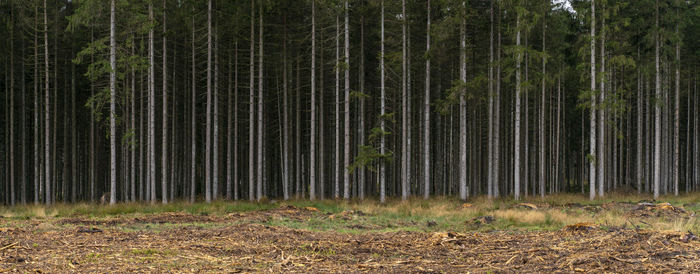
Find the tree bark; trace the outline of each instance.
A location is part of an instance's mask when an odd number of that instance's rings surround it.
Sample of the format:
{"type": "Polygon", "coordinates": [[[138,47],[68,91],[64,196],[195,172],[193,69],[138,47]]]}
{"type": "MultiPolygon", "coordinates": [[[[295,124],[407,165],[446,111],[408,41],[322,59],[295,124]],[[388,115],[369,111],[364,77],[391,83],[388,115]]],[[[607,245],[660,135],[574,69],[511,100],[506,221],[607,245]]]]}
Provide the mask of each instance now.
{"type": "Polygon", "coordinates": [[[520,88],[521,84],[520,80],[521,76],[520,68],[521,64],[520,33],[520,15],[518,12],[516,22],[516,52],[517,50],[516,63],[515,105],[514,136],[514,166],[513,170],[514,174],[514,198],[519,201],[520,197],[520,134],[520,122],[521,112],[520,108],[521,102],[520,88]]]}
{"type": "Polygon", "coordinates": [[[344,146],[344,163],[343,167],[344,181],[344,199],[350,199],[350,177],[348,168],[350,164],[350,98],[350,66],[349,53],[350,49],[349,32],[349,15],[348,0],[345,0],[345,78],[344,76],[345,84],[345,98],[344,107],[345,121],[344,125],[345,129],[344,138],[345,145],[344,146]]]}
{"type": "MultiPolygon", "coordinates": [[[[386,153],[386,136],[385,138],[386,126],[385,117],[386,113],[385,80],[385,35],[384,37],[385,30],[384,17],[385,13],[384,4],[384,0],[381,0],[381,34],[380,32],[381,40],[380,65],[380,88],[381,92],[380,105],[380,126],[382,133],[380,141],[380,153],[383,157],[386,153]]],[[[380,196],[380,203],[384,204],[386,201],[386,170],[384,158],[381,158],[379,164],[380,196]]]]}
{"type": "MultiPolygon", "coordinates": [[[[427,17],[426,40],[426,65],[424,109],[424,134],[423,139],[424,153],[423,157],[424,171],[424,199],[428,199],[430,195],[430,181],[431,177],[430,168],[430,97],[430,53],[430,34],[431,28],[430,5],[430,0],[427,0],[427,17]]],[[[492,27],[492,31],[491,44],[493,42],[493,25],[492,27]]],[[[493,46],[491,45],[491,56],[493,53],[493,46]]],[[[493,0],[492,2],[492,13],[493,11],[493,0]]],[[[491,57],[491,64],[493,62],[493,58],[491,57]]],[[[491,17],[492,21],[493,23],[493,17],[491,17]]]]}
{"type": "Polygon", "coordinates": [[[116,112],[116,46],[115,27],[116,29],[115,18],[115,0],[112,0],[110,8],[110,168],[110,204],[112,205],[116,203],[116,186],[117,182],[116,165],[116,112]]]}
{"type": "Polygon", "coordinates": [[[309,166],[310,170],[309,190],[310,200],[315,200],[316,198],[316,157],[316,104],[315,100],[316,94],[316,81],[315,77],[316,69],[315,59],[316,55],[315,36],[315,0],[312,0],[312,19],[311,42],[311,80],[311,97],[310,140],[310,157],[309,155],[310,162],[309,166]]]}
{"type": "Polygon", "coordinates": [[[211,149],[212,135],[212,85],[212,15],[212,0],[208,0],[207,43],[207,92],[206,115],[205,151],[205,201],[210,204],[211,200],[211,188],[212,180],[211,159],[212,153],[211,149]]]}
{"type": "Polygon", "coordinates": [[[51,205],[51,167],[50,154],[51,150],[50,143],[50,96],[49,65],[48,42],[48,24],[47,5],[46,0],[44,0],[44,50],[45,72],[45,97],[44,101],[45,109],[45,118],[44,122],[45,130],[45,140],[44,144],[45,148],[45,158],[44,156],[45,164],[45,187],[44,191],[45,195],[45,205],[51,205]]]}
{"type": "Polygon", "coordinates": [[[254,91],[255,75],[255,66],[254,62],[255,54],[255,38],[254,34],[255,8],[254,9],[255,0],[251,0],[251,22],[250,51],[250,61],[249,66],[250,70],[249,77],[249,137],[248,141],[249,145],[248,173],[249,189],[249,200],[252,201],[255,199],[255,152],[254,154],[255,148],[255,95],[254,91]]]}
{"type": "MultiPolygon", "coordinates": [[[[654,145],[653,184],[654,188],[653,191],[654,199],[658,198],[660,190],[661,164],[661,108],[659,103],[655,103],[654,130],[655,133],[654,138],[654,145]]],[[[660,56],[659,11],[659,5],[658,0],[656,1],[655,34],[655,99],[658,100],[661,98],[661,89],[660,66],[660,56]]]]}
{"type": "Polygon", "coordinates": [[[167,14],[166,0],[163,0],[163,51],[162,55],[163,67],[162,66],[163,73],[162,77],[163,85],[163,105],[162,130],[163,134],[162,149],[162,170],[162,203],[167,205],[168,201],[167,189],[168,181],[168,148],[167,144],[168,128],[168,114],[167,110],[168,100],[168,94],[167,87],[168,83],[167,70],[167,43],[166,12],[167,14]]]}
{"type": "Polygon", "coordinates": [[[264,92],[263,85],[264,81],[263,74],[264,69],[263,62],[263,7],[262,1],[259,6],[259,59],[258,78],[259,84],[258,89],[258,139],[257,146],[258,144],[257,171],[257,198],[259,202],[263,195],[263,184],[264,180],[263,176],[264,164],[264,160],[263,139],[264,141],[263,130],[264,125],[263,108],[264,102],[263,98],[264,92]]]}
{"type": "Polygon", "coordinates": [[[596,96],[595,92],[596,86],[596,71],[595,62],[596,58],[595,53],[595,0],[591,0],[591,38],[590,45],[591,53],[590,57],[591,63],[591,99],[590,134],[590,139],[589,144],[590,148],[589,157],[589,186],[590,190],[589,199],[592,200],[595,198],[596,164],[597,159],[596,156],[596,113],[596,96]]]}

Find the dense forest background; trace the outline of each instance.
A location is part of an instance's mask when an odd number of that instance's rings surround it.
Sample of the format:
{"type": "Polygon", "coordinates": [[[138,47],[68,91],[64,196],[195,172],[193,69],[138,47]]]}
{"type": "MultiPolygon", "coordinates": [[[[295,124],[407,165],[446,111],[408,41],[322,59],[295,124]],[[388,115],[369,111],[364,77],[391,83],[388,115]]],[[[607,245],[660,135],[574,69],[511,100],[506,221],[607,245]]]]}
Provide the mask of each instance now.
{"type": "Polygon", "coordinates": [[[238,199],[338,198],[393,197],[459,196],[462,200],[477,195],[522,197],[562,192],[587,193],[592,199],[612,190],[665,195],[699,190],[700,184],[700,140],[697,81],[700,56],[700,6],[697,0],[573,0],[567,1],[521,0],[249,0],[0,0],[0,99],[0,188],[3,204],[96,201],[105,196],[109,202],[238,199]]]}

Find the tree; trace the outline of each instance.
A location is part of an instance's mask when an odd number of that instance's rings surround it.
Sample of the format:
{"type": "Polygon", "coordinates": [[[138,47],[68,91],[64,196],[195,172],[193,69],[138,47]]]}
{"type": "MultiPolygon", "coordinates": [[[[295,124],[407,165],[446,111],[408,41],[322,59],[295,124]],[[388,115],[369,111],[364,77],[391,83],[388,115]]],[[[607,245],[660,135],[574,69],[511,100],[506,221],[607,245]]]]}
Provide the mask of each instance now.
{"type": "Polygon", "coordinates": [[[520,21],[521,16],[520,11],[517,11],[516,18],[516,62],[515,107],[514,144],[514,166],[513,170],[514,174],[514,198],[519,201],[520,197],[520,138],[521,132],[520,134],[521,100],[521,93],[520,71],[521,61],[520,36],[521,36],[520,29],[520,21]]]}
{"type": "Polygon", "coordinates": [[[263,8],[262,3],[259,7],[259,62],[258,75],[259,79],[258,94],[258,143],[257,141],[258,149],[257,191],[257,198],[259,202],[263,195],[262,188],[264,179],[263,176],[264,163],[263,140],[263,128],[264,124],[263,113],[263,90],[263,82],[264,84],[263,71],[264,68],[263,63],[263,8]]]}
{"type": "MultiPolygon", "coordinates": [[[[468,195],[467,182],[467,138],[466,89],[466,54],[466,16],[463,16],[461,21],[460,28],[460,85],[462,85],[459,91],[459,106],[460,136],[459,142],[460,146],[459,153],[459,169],[460,173],[459,178],[459,191],[461,200],[466,200],[468,195]]],[[[466,12],[466,2],[462,0],[462,8],[463,12],[466,12]]]]}
{"type": "Polygon", "coordinates": [[[110,204],[112,205],[116,203],[116,190],[117,192],[116,183],[117,185],[116,154],[116,109],[116,57],[115,16],[115,0],[111,0],[110,11],[110,164],[111,168],[110,177],[110,204]]]}
{"type": "Polygon", "coordinates": [[[212,122],[211,118],[212,102],[212,48],[212,0],[208,0],[208,4],[207,47],[207,92],[206,115],[205,152],[205,199],[207,203],[211,203],[211,185],[212,181],[211,166],[211,154],[212,156],[211,146],[212,138],[211,133],[212,122]]]}
{"type": "Polygon", "coordinates": [[[590,139],[589,144],[590,148],[589,157],[589,181],[590,193],[589,197],[591,201],[595,198],[596,168],[596,141],[597,143],[596,134],[596,97],[595,92],[596,86],[595,81],[596,83],[595,50],[595,0],[591,0],[591,24],[590,47],[591,54],[590,55],[590,61],[591,71],[590,75],[591,79],[591,93],[592,93],[590,105],[591,110],[590,123],[590,139]]]}
{"type": "Polygon", "coordinates": [[[350,166],[350,94],[350,65],[349,60],[350,56],[349,54],[350,50],[349,23],[349,15],[348,0],[345,0],[345,52],[344,67],[345,75],[344,79],[345,81],[345,100],[344,104],[345,120],[344,124],[345,128],[344,139],[345,143],[344,148],[344,163],[343,168],[344,172],[344,199],[350,199],[350,179],[348,167],[350,166]]]}
{"type": "MultiPolygon", "coordinates": [[[[423,138],[424,152],[424,175],[424,199],[428,199],[430,195],[430,175],[431,177],[430,168],[430,42],[431,20],[430,13],[430,0],[427,0],[427,19],[426,42],[426,70],[425,87],[424,110],[424,134],[423,138]]],[[[493,52],[493,47],[491,44],[491,55],[493,52]]],[[[492,8],[493,6],[493,0],[492,2],[492,8]]],[[[493,13],[493,7],[491,12],[493,13]]],[[[493,61],[491,58],[491,64],[493,61]]],[[[492,16],[492,22],[493,20],[493,15],[492,16]]]]}
{"type": "MultiPolygon", "coordinates": [[[[167,11],[166,0],[163,0],[163,23],[162,21],[163,29],[163,77],[163,113],[162,130],[164,140],[168,135],[168,114],[167,110],[168,102],[168,95],[167,88],[168,84],[167,69],[167,38],[166,17],[167,11]]],[[[162,203],[167,205],[167,195],[168,169],[168,151],[167,142],[163,140],[162,145],[162,183],[162,203]]]]}
{"type": "Polygon", "coordinates": [[[309,165],[310,169],[309,176],[310,174],[309,189],[310,200],[315,200],[316,192],[315,186],[316,184],[316,130],[315,131],[316,123],[316,105],[315,101],[316,95],[316,83],[315,78],[316,68],[315,59],[316,55],[315,38],[315,21],[316,15],[315,4],[315,0],[312,0],[312,19],[311,42],[311,108],[311,119],[310,146],[310,163],[309,165]]]}
{"type": "MultiPolygon", "coordinates": [[[[386,153],[386,138],[384,133],[386,132],[386,107],[385,72],[385,19],[385,13],[384,0],[381,0],[381,31],[380,36],[381,41],[380,62],[380,88],[381,92],[380,105],[380,129],[382,133],[380,143],[380,154],[385,155],[386,153]]],[[[379,179],[380,181],[380,202],[383,204],[386,200],[386,164],[384,159],[380,159],[379,179]]]]}
{"type": "MultiPolygon", "coordinates": [[[[660,190],[661,164],[661,108],[659,103],[655,101],[654,112],[654,151],[653,190],[654,199],[658,198],[660,190]]],[[[656,0],[655,7],[656,11],[655,16],[655,31],[654,35],[655,43],[655,99],[657,100],[661,98],[661,86],[660,63],[660,50],[659,17],[659,5],[658,0],[656,0]]]]}

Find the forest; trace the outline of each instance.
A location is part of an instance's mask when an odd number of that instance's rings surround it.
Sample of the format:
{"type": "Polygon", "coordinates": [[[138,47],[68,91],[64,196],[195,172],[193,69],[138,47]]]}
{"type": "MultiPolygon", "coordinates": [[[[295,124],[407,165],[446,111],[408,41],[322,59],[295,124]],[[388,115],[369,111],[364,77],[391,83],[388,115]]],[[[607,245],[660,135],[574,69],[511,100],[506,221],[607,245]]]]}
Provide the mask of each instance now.
{"type": "Polygon", "coordinates": [[[697,1],[642,0],[554,1],[498,0],[403,0],[219,1],[75,0],[1,0],[0,89],[2,96],[0,152],[0,191],[4,205],[92,201],[133,202],[287,199],[349,199],[451,196],[466,200],[485,194],[488,198],[542,196],[562,192],[586,194],[593,199],[614,191],[660,195],[693,192],[700,187],[697,72],[700,58],[700,7],[697,1]]]}
{"type": "Polygon", "coordinates": [[[0,0],[0,83],[0,272],[78,273],[232,273],[247,272],[290,273],[415,273],[574,273],[691,273],[700,270],[700,94],[698,87],[700,60],[700,0],[0,0]]]}

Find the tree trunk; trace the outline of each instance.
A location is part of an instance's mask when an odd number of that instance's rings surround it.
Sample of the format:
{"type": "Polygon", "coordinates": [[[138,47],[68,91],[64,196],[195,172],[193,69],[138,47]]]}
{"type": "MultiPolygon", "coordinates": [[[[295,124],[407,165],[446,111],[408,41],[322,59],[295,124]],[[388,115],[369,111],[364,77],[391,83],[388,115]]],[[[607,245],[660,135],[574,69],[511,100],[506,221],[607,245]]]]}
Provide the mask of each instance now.
{"type": "Polygon", "coordinates": [[[316,191],[315,187],[316,181],[316,162],[315,164],[316,156],[316,104],[315,100],[316,94],[316,82],[315,76],[316,68],[315,59],[316,55],[315,38],[315,0],[312,0],[312,10],[311,51],[311,113],[310,124],[310,154],[309,158],[310,162],[309,166],[310,170],[309,190],[310,200],[316,200],[316,191]]]}
{"type": "MultiPolygon", "coordinates": [[[[380,153],[383,157],[386,153],[386,124],[385,120],[386,110],[385,81],[385,64],[384,60],[385,54],[385,39],[384,35],[385,31],[384,17],[385,13],[384,10],[384,0],[381,0],[381,35],[380,70],[380,88],[381,92],[380,105],[380,126],[382,133],[380,143],[380,153]]],[[[384,204],[386,200],[386,170],[384,157],[380,161],[379,175],[380,185],[380,203],[384,204]]]]}
{"type": "MultiPolygon", "coordinates": [[[[661,109],[660,104],[656,103],[654,107],[655,111],[655,115],[654,120],[655,126],[654,144],[653,185],[654,189],[653,190],[654,199],[658,198],[660,190],[661,164],[661,109]]],[[[657,100],[661,98],[660,59],[660,36],[658,28],[659,28],[659,13],[658,0],[656,2],[656,19],[655,24],[656,28],[655,32],[655,97],[657,100]]]]}
{"type": "Polygon", "coordinates": [[[116,152],[116,112],[116,46],[115,27],[116,29],[115,20],[115,0],[111,0],[110,17],[110,168],[110,204],[112,205],[116,203],[116,152]]]}
{"type": "Polygon", "coordinates": [[[46,0],[44,0],[44,50],[45,72],[45,98],[44,102],[45,108],[45,118],[44,122],[45,130],[45,158],[44,156],[45,164],[45,187],[44,191],[45,195],[45,205],[51,205],[51,169],[50,154],[51,150],[50,141],[50,96],[49,65],[48,42],[48,26],[47,5],[46,0]]]}
{"type": "Polygon", "coordinates": [[[212,0],[208,0],[207,43],[207,92],[206,115],[205,151],[205,201],[210,204],[211,200],[211,185],[212,181],[211,158],[212,153],[211,149],[212,135],[211,137],[212,117],[212,51],[212,0]]]}
{"type": "Polygon", "coordinates": [[[283,162],[283,194],[284,200],[289,200],[289,178],[290,180],[289,158],[290,154],[289,147],[290,132],[289,125],[288,80],[287,50],[287,40],[286,17],[285,15],[284,33],[283,50],[283,129],[284,133],[283,144],[283,156],[282,154],[283,162]]]}
{"type": "MultiPolygon", "coordinates": [[[[430,175],[431,177],[430,168],[430,127],[430,33],[431,29],[430,4],[430,0],[427,0],[427,17],[426,40],[426,65],[424,111],[424,134],[423,138],[424,152],[424,175],[424,199],[428,199],[430,195],[430,175]]],[[[493,53],[493,48],[491,45],[491,56],[493,53]]],[[[491,42],[493,44],[493,34],[491,42]]],[[[494,61],[491,57],[491,63],[494,61]]],[[[492,28],[492,35],[493,33],[493,26],[492,28]]],[[[492,13],[493,11],[493,5],[492,7],[492,13]]],[[[489,165],[491,167],[491,161],[489,165]]]]}
{"type": "Polygon", "coordinates": [[[344,107],[345,121],[344,125],[345,129],[344,138],[344,163],[343,167],[344,181],[344,199],[350,199],[350,179],[348,167],[350,166],[350,94],[350,66],[349,53],[350,49],[349,32],[349,15],[348,0],[345,0],[345,71],[344,69],[345,75],[344,79],[345,81],[345,98],[344,107]]]}
{"type": "Polygon", "coordinates": [[[339,42],[340,38],[340,28],[339,17],[337,14],[336,19],[336,55],[335,78],[336,81],[335,86],[336,91],[335,114],[335,167],[334,178],[335,176],[334,185],[335,183],[334,192],[334,198],[337,199],[340,197],[340,172],[342,168],[340,160],[340,83],[340,77],[339,73],[340,69],[340,46],[339,42]]]}
{"type": "Polygon", "coordinates": [[[540,123],[539,127],[540,135],[539,141],[540,143],[539,147],[540,161],[539,188],[540,196],[544,199],[545,191],[545,144],[545,117],[544,113],[545,107],[546,73],[546,16],[546,12],[543,18],[543,28],[542,32],[543,36],[542,41],[542,49],[543,53],[542,60],[542,69],[543,73],[541,87],[541,98],[540,119],[540,123]]]}
{"type": "MultiPolygon", "coordinates": [[[[680,115],[679,111],[680,101],[680,42],[676,42],[676,61],[675,86],[675,90],[674,119],[674,151],[673,172],[674,194],[676,197],[679,193],[679,172],[680,150],[680,141],[679,137],[680,121],[680,115]]],[[[678,37],[678,23],[676,26],[676,34],[678,37]]],[[[677,13],[678,16],[678,10],[677,13]]]]}
{"type": "Polygon", "coordinates": [[[520,108],[521,102],[520,88],[521,90],[520,69],[521,64],[520,33],[520,15],[518,12],[516,22],[516,51],[517,49],[516,64],[515,104],[514,137],[514,166],[513,170],[514,174],[514,198],[518,201],[520,198],[520,134],[520,120],[521,112],[520,108]]]}
{"type": "Polygon", "coordinates": [[[194,204],[196,197],[196,130],[196,74],[195,31],[195,23],[194,8],[193,6],[192,25],[192,39],[191,43],[192,53],[192,99],[191,114],[192,112],[191,123],[191,135],[192,140],[191,147],[191,171],[190,194],[190,202],[194,204]]]}
{"type": "Polygon", "coordinates": [[[600,64],[601,68],[600,91],[600,105],[598,127],[599,125],[598,142],[598,146],[599,152],[596,159],[598,166],[597,174],[598,176],[597,183],[598,181],[598,193],[601,198],[604,197],[604,192],[606,181],[605,173],[607,164],[606,157],[606,135],[605,131],[606,125],[606,106],[607,108],[606,99],[606,87],[605,85],[606,79],[605,40],[606,36],[605,23],[605,15],[602,11],[601,38],[600,50],[601,62],[600,64]]]}
{"type": "Polygon", "coordinates": [[[595,48],[596,45],[595,40],[595,0],[591,0],[591,5],[591,38],[590,45],[591,53],[590,57],[591,63],[591,75],[590,73],[591,81],[591,105],[590,128],[590,139],[589,144],[590,148],[589,157],[589,186],[590,190],[589,199],[592,200],[595,198],[596,164],[597,159],[596,156],[596,114],[596,95],[595,93],[596,85],[595,48]]]}
{"type": "MultiPolygon", "coordinates": [[[[33,78],[34,86],[34,126],[33,130],[34,134],[34,162],[33,160],[34,168],[34,204],[37,205],[40,203],[41,191],[43,184],[43,182],[40,164],[40,138],[39,140],[40,130],[39,118],[41,115],[41,111],[39,107],[40,103],[39,84],[40,79],[39,70],[39,60],[38,62],[39,55],[38,51],[39,45],[38,39],[39,35],[38,32],[39,28],[38,17],[39,19],[38,9],[38,5],[35,5],[34,40],[34,74],[33,78]]],[[[92,150],[93,134],[92,128],[93,124],[92,111],[91,110],[90,127],[90,140],[91,148],[92,150]]],[[[94,167],[91,161],[90,170],[91,174],[94,167]]],[[[93,184],[92,175],[90,181],[91,187],[93,184]]],[[[91,97],[92,95],[92,84],[91,86],[91,97]]],[[[93,157],[91,153],[90,160],[93,157]]]]}
{"type": "Polygon", "coordinates": [[[248,141],[249,147],[248,171],[249,191],[249,200],[252,201],[255,199],[255,153],[254,155],[255,145],[254,143],[255,139],[255,93],[254,94],[255,72],[254,62],[255,54],[254,55],[255,48],[254,24],[255,14],[255,0],[251,0],[251,25],[250,48],[249,55],[250,53],[250,61],[249,66],[250,70],[249,77],[249,137],[248,141]]]}
{"type": "Polygon", "coordinates": [[[494,165],[493,176],[493,197],[498,198],[499,194],[500,172],[499,174],[500,164],[500,109],[501,67],[501,11],[500,6],[497,8],[498,16],[497,44],[496,77],[496,90],[494,104],[494,132],[493,134],[494,138],[493,167],[494,165]]]}
{"type": "Polygon", "coordinates": [[[168,125],[168,116],[167,107],[168,103],[167,80],[167,43],[166,12],[167,14],[166,0],[163,0],[163,51],[162,55],[163,67],[162,66],[163,74],[163,105],[162,130],[163,134],[162,149],[162,187],[162,203],[166,205],[168,201],[167,197],[168,169],[168,151],[167,147],[168,125]]]}
{"type": "Polygon", "coordinates": [[[264,69],[263,62],[263,8],[262,3],[260,3],[259,10],[259,58],[258,79],[259,83],[258,90],[258,140],[258,153],[257,162],[258,166],[257,175],[257,198],[259,202],[263,195],[263,184],[264,180],[263,176],[264,164],[264,157],[263,142],[264,138],[263,133],[264,122],[263,111],[264,100],[263,99],[263,85],[264,81],[263,74],[264,69]]]}

